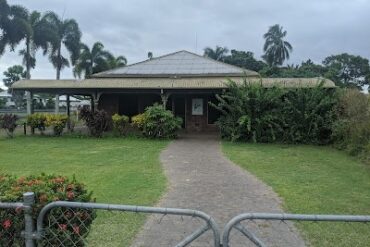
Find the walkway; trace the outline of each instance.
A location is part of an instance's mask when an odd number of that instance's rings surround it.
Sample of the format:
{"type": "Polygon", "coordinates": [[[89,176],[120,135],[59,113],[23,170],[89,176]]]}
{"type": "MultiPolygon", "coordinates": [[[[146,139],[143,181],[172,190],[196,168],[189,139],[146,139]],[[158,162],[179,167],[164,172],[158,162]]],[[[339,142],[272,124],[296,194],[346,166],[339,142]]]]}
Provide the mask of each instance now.
{"type": "MultiPolygon", "coordinates": [[[[224,157],[220,149],[220,141],[215,135],[187,135],[173,142],[161,153],[161,160],[167,177],[169,181],[169,189],[157,206],[195,209],[203,211],[214,218],[222,230],[228,220],[241,213],[250,212],[267,212],[282,213],[281,202],[272,189],[247,172],[224,157]]],[[[182,218],[175,216],[150,216],[134,242],[133,247],[160,247],[173,246],[180,241],[187,235],[204,223],[187,217],[182,218]]],[[[279,222],[258,222],[248,224],[249,228],[255,230],[255,234],[263,239],[268,246],[304,246],[303,241],[292,224],[279,222]]],[[[252,246],[238,231],[233,231],[231,243],[235,246],[252,246]]],[[[202,247],[212,246],[211,232],[208,232],[190,245],[202,247]]]]}

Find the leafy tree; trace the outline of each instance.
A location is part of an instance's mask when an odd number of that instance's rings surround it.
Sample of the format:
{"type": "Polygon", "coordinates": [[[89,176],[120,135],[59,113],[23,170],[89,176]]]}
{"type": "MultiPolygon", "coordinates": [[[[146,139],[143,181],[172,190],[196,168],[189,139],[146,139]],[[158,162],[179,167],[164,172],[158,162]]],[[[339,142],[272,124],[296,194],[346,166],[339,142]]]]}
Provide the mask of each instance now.
{"type": "MultiPolygon", "coordinates": [[[[3,80],[5,86],[8,87],[8,91],[10,94],[11,90],[9,88],[11,87],[13,83],[22,79],[26,78],[27,74],[22,65],[15,65],[13,66],[8,68],[3,74],[5,77],[3,80]]],[[[14,92],[13,90],[12,95],[13,99],[17,107],[18,107],[22,106],[23,100],[24,92],[20,92],[18,91],[14,92]]]]}
{"type": "Polygon", "coordinates": [[[30,31],[27,24],[26,20],[28,15],[27,9],[19,5],[15,5],[9,6],[6,0],[0,0],[0,56],[4,53],[6,46],[9,45],[12,52],[14,50],[16,45],[20,43],[30,31]]]}
{"type": "Polygon", "coordinates": [[[308,60],[303,62],[299,65],[289,65],[285,67],[265,67],[262,71],[261,69],[260,73],[262,76],[278,78],[306,78],[319,77],[323,77],[327,71],[327,68],[321,65],[317,64],[314,64],[310,59],[308,60]]]}
{"type": "Polygon", "coordinates": [[[278,66],[283,64],[286,59],[289,59],[290,53],[293,49],[291,44],[287,41],[283,39],[287,36],[287,31],[283,30],[283,27],[277,24],[270,27],[267,33],[264,34],[265,42],[263,49],[265,53],[262,57],[266,61],[269,66],[278,66]]]}
{"type": "Polygon", "coordinates": [[[329,78],[333,80],[337,85],[344,87],[355,87],[359,88],[365,85],[369,85],[370,77],[370,73],[369,60],[360,56],[351,55],[346,53],[341,54],[329,56],[322,63],[327,66],[328,71],[325,75],[329,78]]]}
{"type": "Polygon", "coordinates": [[[247,51],[242,51],[234,50],[235,49],[231,50],[231,55],[229,55],[224,58],[224,62],[230,64],[247,69],[255,71],[259,71],[263,69],[265,67],[265,63],[261,61],[255,60],[253,52],[247,51]]]}
{"type": "Polygon", "coordinates": [[[227,47],[225,47],[215,46],[217,47],[213,50],[212,48],[208,47],[207,46],[204,50],[204,56],[207,57],[211,58],[218,61],[224,61],[225,58],[228,52],[229,51],[227,47]]]}
{"type": "Polygon", "coordinates": [[[19,65],[15,65],[8,68],[7,71],[4,71],[3,74],[5,77],[3,80],[5,86],[9,88],[11,87],[13,83],[22,79],[26,78],[26,72],[23,67],[24,66],[19,65]]]}
{"type": "Polygon", "coordinates": [[[79,56],[80,46],[81,32],[77,23],[74,19],[62,19],[56,14],[52,12],[48,12],[43,18],[52,28],[53,32],[49,33],[52,35],[54,41],[49,52],[49,59],[53,65],[56,69],[56,79],[59,80],[60,76],[61,70],[70,65],[69,60],[62,55],[62,45],[66,48],[70,54],[70,60],[72,65],[74,66],[79,56]]]}

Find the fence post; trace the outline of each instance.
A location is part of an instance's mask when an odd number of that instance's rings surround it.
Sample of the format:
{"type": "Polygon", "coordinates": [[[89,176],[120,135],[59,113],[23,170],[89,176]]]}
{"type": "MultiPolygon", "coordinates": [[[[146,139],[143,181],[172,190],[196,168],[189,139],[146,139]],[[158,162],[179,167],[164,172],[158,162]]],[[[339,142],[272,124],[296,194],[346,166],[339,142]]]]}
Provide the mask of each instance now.
{"type": "Polygon", "coordinates": [[[27,192],[23,194],[23,205],[28,207],[24,210],[25,224],[24,236],[25,238],[25,246],[28,247],[33,247],[35,246],[34,237],[33,239],[34,231],[34,224],[32,214],[32,207],[35,201],[35,196],[33,192],[27,192]]]}

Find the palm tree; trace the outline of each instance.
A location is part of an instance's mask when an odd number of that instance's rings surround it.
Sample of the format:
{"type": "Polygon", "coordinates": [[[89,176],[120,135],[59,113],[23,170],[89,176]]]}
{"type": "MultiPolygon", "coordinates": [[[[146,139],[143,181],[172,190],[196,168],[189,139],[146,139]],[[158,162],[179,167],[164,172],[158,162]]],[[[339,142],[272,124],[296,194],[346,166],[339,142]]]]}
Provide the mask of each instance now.
{"type": "Polygon", "coordinates": [[[108,58],[109,68],[112,69],[119,67],[123,67],[127,65],[127,60],[125,56],[121,56],[115,57],[112,55],[108,58]]]}
{"type": "Polygon", "coordinates": [[[216,46],[216,48],[214,51],[212,48],[208,47],[207,46],[204,50],[204,56],[207,57],[211,58],[218,61],[224,61],[224,59],[229,51],[227,47],[224,47],[216,46]]]}
{"type": "Polygon", "coordinates": [[[28,27],[26,19],[27,19],[28,13],[27,9],[19,5],[15,5],[9,6],[6,0],[0,0],[0,56],[4,53],[6,46],[9,45],[12,52],[14,50],[16,45],[20,43],[30,31],[28,27]]]}
{"type": "Polygon", "coordinates": [[[113,66],[117,64],[122,62],[121,59],[116,60],[114,56],[104,49],[104,44],[97,42],[93,44],[91,50],[86,44],[81,44],[80,53],[79,57],[76,62],[74,70],[74,74],[80,77],[83,72],[86,78],[90,77],[92,74],[100,72],[109,69],[113,66]]]}
{"type": "Polygon", "coordinates": [[[69,60],[62,55],[62,45],[66,48],[70,54],[70,60],[72,65],[74,66],[79,56],[80,46],[81,32],[77,23],[74,19],[67,19],[63,20],[56,14],[52,12],[49,12],[42,18],[52,27],[53,31],[51,34],[53,37],[54,41],[51,45],[51,48],[49,52],[49,59],[53,65],[56,69],[56,79],[59,80],[60,76],[61,70],[70,65],[69,60]]]}
{"type": "Polygon", "coordinates": [[[291,44],[287,41],[283,39],[287,36],[287,31],[283,30],[283,27],[277,24],[270,27],[267,33],[264,34],[265,42],[263,49],[265,53],[262,57],[266,61],[269,66],[278,66],[283,64],[286,59],[289,59],[290,53],[293,49],[291,44]]]}
{"type": "Polygon", "coordinates": [[[46,54],[50,46],[53,41],[53,36],[51,36],[52,32],[50,25],[47,24],[43,18],[41,18],[41,14],[34,10],[31,14],[27,14],[26,22],[27,24],[27,32],[25,36],[25,45],[27,46],[18,53],[23,57],[23,63],[26,67],[26,78],[29,79],[31,78],[30,71],[32,70],[30,69],[35,67],[36,61],[35,57],[37,49],[42,48],[44,52],[44,56],[46,54]]]}

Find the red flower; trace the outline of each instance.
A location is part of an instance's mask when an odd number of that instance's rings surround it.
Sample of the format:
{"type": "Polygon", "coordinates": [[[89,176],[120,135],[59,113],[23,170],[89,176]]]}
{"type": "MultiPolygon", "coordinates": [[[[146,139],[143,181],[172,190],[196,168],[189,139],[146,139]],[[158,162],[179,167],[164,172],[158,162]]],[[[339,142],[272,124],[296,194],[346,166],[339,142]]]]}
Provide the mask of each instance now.
{"type": "Polygon", "coordinates": [[[65,231],[67,230],[67,225],[65,224],[58,224],[60,230],[65,231]]]}
{"type": "Polygon", "coordinates": [[[11,227],[12,223],[10,219],[5,220],[2,224],[2,226],[5,228],[3,229],[7,229],[11,227]]]}
{"type": "Polygon", "coordinates": [[[75,225],[74,224],[73,229],[74,233],[79,234],[80,233],[80,229],[79,226],[75,225]]]}

